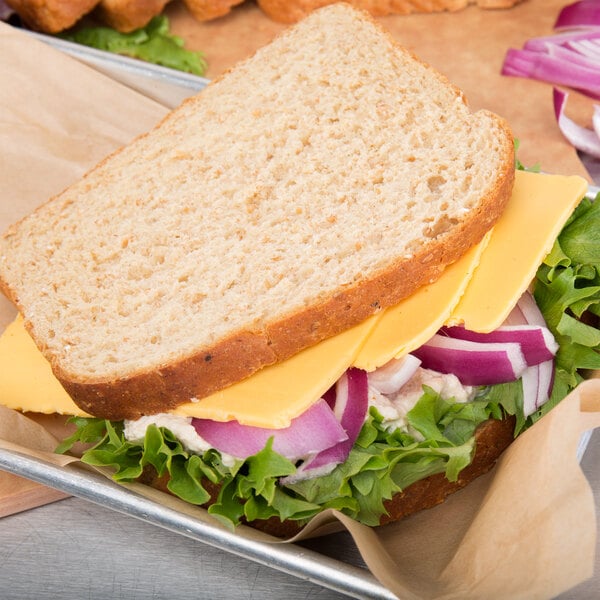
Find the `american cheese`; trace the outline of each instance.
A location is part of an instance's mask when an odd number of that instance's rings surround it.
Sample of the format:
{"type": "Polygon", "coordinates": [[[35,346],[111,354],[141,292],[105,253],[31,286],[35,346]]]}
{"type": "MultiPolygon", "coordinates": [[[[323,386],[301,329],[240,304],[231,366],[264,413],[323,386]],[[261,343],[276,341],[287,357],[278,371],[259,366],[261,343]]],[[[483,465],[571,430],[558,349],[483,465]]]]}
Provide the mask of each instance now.
{"type": "Polygon", "coordinates": [[[80,408],[75,405],[53,374],[49,363],[40,352],[26,330],[20,314],[6,329],[0,338],[0,403],[12,409],[49,414],[55,413],[69,415],[88,416],[80,408]]]}
{"type": "Polygon", "coordinates": [[[423,287],[414,294],[394,307],[387,309],[366,341],[353,363],[356,367],[371,371],[392,359],[404,355],[419,347],[429,340],[451,315],[452,311],[464,293],[486,247],[490,236],[487,234],[484,240],[470,250],[466,255],[446,269],[441,277],[433,283],[423,287]]]}
{"type": "Polygon", "coordinates": [[[563,226],[587,190],[587,183],[583,178],[540,174],[518,171],[516,182],[511,199],[501,218],[494,227],[489,245],[482,257],[475,276],[470,283],[464,295],[452,315],[449,324],[464,324],[467,329],[489,333],[501,325],[518,299],[531,283],[539,265],[550,251],[563,226]]]}
{"type": "Polygon", "coordinates": [[[303,412],[329,389],[351,364],[359,349],[380,316],[376,315],[359,325],[299,353],[286,361],[267,367],[245,380],[201,400],[178,407],[174,414],[199,417],[222,421],[234,419],[241,423],[270,428],[283,428],[290,424],[291,419],[303,412]]]}
{"type": "MultiPolygon", "coordinates": [[[[485,332],[498,326],[532,279],[539,264],[550,249],[562,226],[587,189],[587,183],[579,177],[566,177],[517,172],[513,195],[505,213],[496,225],[485,248],[485,242],[445,271],[442,277],[396,307],[386,310],[356,327],[317,345],[280,364],[265,369],[248,379],[198,402],[191,402],[177,409],[177,414],[222,420],[235,419],[246,424],[275,428],[286,426],[291,419],[305,410],[352,364],[369,370],[411,350],[426,341],[445,320],[452,323],[463,322],[470,328],[485,332]]],[[[45,413],[82,414],[54,377],[49,365],[25,330],[22,319],[17,317],[0,338],[0,403],[18,410],[45,413]]]]}

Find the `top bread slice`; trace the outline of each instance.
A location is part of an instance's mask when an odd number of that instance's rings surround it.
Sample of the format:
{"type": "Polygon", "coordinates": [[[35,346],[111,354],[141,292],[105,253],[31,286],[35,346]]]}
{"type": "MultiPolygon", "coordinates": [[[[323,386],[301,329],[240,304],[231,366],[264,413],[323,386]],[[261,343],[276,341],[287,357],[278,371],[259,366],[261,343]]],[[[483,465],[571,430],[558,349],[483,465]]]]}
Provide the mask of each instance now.
{"type": "Polygon", "coordinates": [[[75,403],[91,414],[112,419],[129,418],[166,411],[192,399],[199,399],[358,323],[439,277],[445,266],[459,258],[494,225],[510,196],[514,178],[513,138],[504,120],[486,111],[471,112],[460,92],[438,73],[397,44],[368,15],[342,4],[316,11],[172,112],[153,130],[105,159],[82,179],[8,229],[0,241],[0,284],[22,313],[30,333],[75,403]]]}

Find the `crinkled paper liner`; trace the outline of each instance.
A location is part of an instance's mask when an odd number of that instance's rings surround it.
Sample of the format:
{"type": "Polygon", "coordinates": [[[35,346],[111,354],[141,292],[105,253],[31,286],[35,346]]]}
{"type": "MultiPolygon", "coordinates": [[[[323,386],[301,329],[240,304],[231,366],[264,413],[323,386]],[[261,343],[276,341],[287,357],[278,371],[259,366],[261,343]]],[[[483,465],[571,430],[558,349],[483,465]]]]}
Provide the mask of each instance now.
{"type": "MultiPolygon", "coordinates": [[[[402,600],[431,599],[551,598],[592,576],[597,529],[593,494],[578,462],[577,452],[582,434],[600,425],[600,380],[592,379],[583,383],[543,419],[516,439],[504,453],[493,471],[480,478],[436,508],[424,511],[395,524],[376,528],[367,527],[336,511],[327,511],[314,518],[302,533],[286,542],[292,542],[331,531],[331,523],[336,521],[350,533],[363,559],[374,576],[402,600]]],[[[56,440],[42,425],[18,412],[0,406],[0,446],[68,468],[81,463],[78,458],[53,454],[56,440]]],[[[132,490],[174,509],[206,520],[206,512],[144,485],[130,484],[132,490]]],[[[239,534],[277,543],[282,542],[246,528],[240,528],[239,534]]],[[[97,470],[110,478],[106,469],[97,470]]]]}

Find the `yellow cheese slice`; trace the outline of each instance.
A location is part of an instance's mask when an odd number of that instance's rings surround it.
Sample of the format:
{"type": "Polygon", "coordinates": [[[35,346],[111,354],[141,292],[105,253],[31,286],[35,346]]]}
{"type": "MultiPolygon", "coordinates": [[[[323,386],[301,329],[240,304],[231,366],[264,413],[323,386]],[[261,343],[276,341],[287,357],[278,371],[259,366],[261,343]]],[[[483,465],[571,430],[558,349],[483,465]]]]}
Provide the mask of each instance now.
{"type": "Polygon", "coordinates": [[[20,314],[6,329],[0,338],[0,403],[8,407],[16,410],[51,414],[55,413],[67,415],[89,416],[78,407],[74,403],[53,374],[49,363],[41,353],[25,329],[22,318],[20,314]]]}
{"type": "Polygon", "coordinates": [[[291,419],[305,411],[335,383],[351,364],[362,344],[380,317],[376,315],[361,324],[305,350],[285,361],[265,368],[243,381],[195,402],[185,404],[171,412],[175,414],[224,421],[235,419],[244,424],[270,428],[281,428],[289,426],[291,419]]]}
{"type": "MultiPolygon", "coordinates": [[[[286,427],[291,419],[306,410],[352,363],[366,367],[386,363],[389,356],[397,356],[420,345],[436,330],[466,288],[463,298],[452,312],[451,322],[463,322],[478,330],[485,330],[493,323],[499,325],[533,277],[538,265],[550,249],[564,222],[588,188],[582,178],[540,175],[518,172],[512,199],[506,212],[495,227],[485,250],[477,248],[444,272],[439,281],[422,290],[413,298],[372,318],[356,327],[317,345],[278,365],[266,368],[250,378],[200,401],[188,403],[177,410],[178,414],[223,420],[236,419],[242,423],[273,428],[286,427]],[[474,267],[479,263],[469,282],[469,273],[474,267]],[[461,276],[459,264],[466,270],[461,276]]],[[[18,410],[47,413],[82,414],[54,377],[48,364],[24,328],[22,320],[18,317],[0,337],[0,403],[18,410]]]]}
{"type": "Polygon", "coordinates": [[[586,192],[588,184],[584,179],[576,176],[569,177],[517,171],[515,185],[511,199],[500,220],[496,223],[488,246],[481,259],[475,275],[447,324],[464,324],[466,328],[481,332],[491,332],[502,324],[518,299],[531,283],[540,264],[552,248],[554,241],[571,214],[586,192]]]}
{"type": "Polygon", "coordinates": [[[395,358],[411,352],[429,340],[448,318],[464,293],[486,247],[490,238],[489,232],[483,240],[459,260],[447,267],[442,276],[433,283],[423,287],[410,297],[386,311],[364,344],[353,365],[364,370],[371,371],[395,358]]]}
{"type": "MultiPolygon", "coordinates": [[[[191,402],[178,407],[174,414],[224,421],[234,419],[244,424],[277,429],[289,426],[291,420],[303,412],[331,386],[351,364],[362,344],[381,315],[376,315],[365,322],[300,353],[284,362],[266,368],[249,378],[224,390],[196,402],[191,402]]],[[[54,376],[49,364],[25,329],[22,317],[18,316],[7,328],[0,338],[0,404],[17,410],[50,414],[86,415],[72,400],[54,376]]]]}

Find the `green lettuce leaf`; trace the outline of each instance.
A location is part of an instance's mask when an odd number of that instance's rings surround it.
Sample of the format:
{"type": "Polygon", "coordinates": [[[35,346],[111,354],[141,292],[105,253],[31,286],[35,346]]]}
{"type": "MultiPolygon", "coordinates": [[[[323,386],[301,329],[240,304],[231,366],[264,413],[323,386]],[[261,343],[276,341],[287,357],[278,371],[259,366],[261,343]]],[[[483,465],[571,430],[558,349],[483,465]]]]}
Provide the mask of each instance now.
{"type": "Polygon", "coordinates": [[[600,202],[585,199],[579,205],[564,227],[551,252],[538,270],[534,288],[534,297],[544,316],[547,324],[560,346],[555,361],[556,368],[555,387],[551,401],[536,417],[541,417],[576,386],[582,379],[582,371],[600,368],[600,332],[598,328],[598,317],[600,310],[600,202]]]}
{"type": "Polygon", "coordinates": [[[166,16],[160,15],[153,18],[146,27],[138,29],[129,33],[121,33],[108,27],[83,27],[59,34],[61,38],[98,49],[139,59],[152,63],[202,76],[205,72],[207,65],[202,53],[186,50],[183,39],[169,32],[169,22],[166,16]]]}
{"type": "Polygon", "coordinates": [[[474,431],[479,424],[494,415],[502,415],[504,410],[496,398],[487,399],[484,393],[475,402],[462,404],[442,399],[432,388],[424,388],[423,395],[407,416],[415,435],[402,430],[388,431],[380,414],[373,407],[347,460],[327,475],[281,486],[280,479],[297,472],[294,464],[274,451],[271,439],[264,449],[243,461],[225,464],[217,450],[209,450],[201,455],[188,452],[168,429],[151,426],[146,431],[145,439],[138,443],[127,441],[124,436],[122,423],[113,423],[99,419],[74,419],[78,431],[59,447],[65,453],[73,444],[83,441],[94,444],[83,456],[83,461],[96,466],[110,466],[115,472],[116,481],[131,481],[139,477],[146,468],[151,467],[160,475],[169,474],[169,492],[193,504],[203,505],[211,498],[206,486],[208,482],[220,484],[218,500],[209,507],[209,512],[231,528],[245,520],[266,519],[275,516],[282,520],[291,519],[303,524],[325,508],[335,508],[365,524],[376,525],[385,512],[384,501],[416,481],[436,473],[443,473],[454,482],[463,468],[470,464],[474,450],[474,431]]]}

